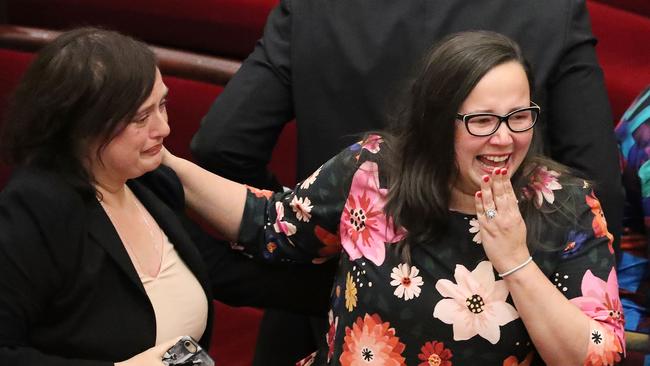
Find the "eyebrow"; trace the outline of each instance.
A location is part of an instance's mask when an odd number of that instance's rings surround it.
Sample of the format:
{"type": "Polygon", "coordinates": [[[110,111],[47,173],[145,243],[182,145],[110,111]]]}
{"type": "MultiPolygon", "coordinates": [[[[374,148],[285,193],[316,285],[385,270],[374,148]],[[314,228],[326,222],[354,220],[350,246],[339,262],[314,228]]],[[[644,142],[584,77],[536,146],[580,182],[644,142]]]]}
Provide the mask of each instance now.
{"type": "MultiPolygon", "coordinates": [[[[139,116],[146,113],[150,112],[157,104],[158,103],[153,103],[149,105],[140,110],[138,110],[135,114],[135,116],[139,116]]],[[[166,88],[160,100],[164,100],[168,95],[169,90],[170,89],[166,88]]]]}
{"type": "MultiPolygon", "coordinates": [[[[495,114],[500,115],[490,110],[477,110],[479,111],[474,111],[466,113],[465,114],[465,115],[480,114],[495,114]]],[[[531,107],[533,106],[531,105],[527,106],[516,107],[507,112],[506,114],[510,113],[514,111],[531,107]]]]}

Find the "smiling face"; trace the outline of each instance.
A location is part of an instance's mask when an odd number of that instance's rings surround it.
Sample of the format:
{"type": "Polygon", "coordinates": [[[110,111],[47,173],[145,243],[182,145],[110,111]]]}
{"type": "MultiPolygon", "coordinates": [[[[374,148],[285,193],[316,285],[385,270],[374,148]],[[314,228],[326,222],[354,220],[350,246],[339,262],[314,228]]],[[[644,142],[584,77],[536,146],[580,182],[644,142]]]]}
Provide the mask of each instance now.
{"type": "Polygon", "coordinates": [[[150,95],[137,110],[132,121],[128,121],[123,128],[105,147],[100,153],[101,162],[96,157],[95,148],[91,149],[91,169],[94,177],[99,182],[111,184],[111,182],[122,182],[128,179],[135,178],[155,169],[160,165],[162,157],[161,153],[163,140],[170,132],[166,108],[166,98],[168,90],[163,82],[160,72],[156,69],[156,79],[150,95]]]}
{"type": "MultiPolygon", "coordinates": [[[[489,174],[496,168],[507,168],[510,177],[518,169],[527,154],[533,135],[533,130],[515,133],[509,130],[505,123],[501,123],[497,131],[490,136],[480,137],[470,135],[461,121],[456,121],[455,144],[455,151],[458,174],[456,181],[452,183],[452,197],[461,194],[473,197],[474,193],[480,189],[480,182],[483,175],[489,174]]],[[[478,83],[461,105],[459,113],[463,114],[485,112],[504,115],[514,110],[529,107],[531,102],[528,79],[522,66],[517,62],[512,61],[497,66],[490,70],[478,83]]]]}

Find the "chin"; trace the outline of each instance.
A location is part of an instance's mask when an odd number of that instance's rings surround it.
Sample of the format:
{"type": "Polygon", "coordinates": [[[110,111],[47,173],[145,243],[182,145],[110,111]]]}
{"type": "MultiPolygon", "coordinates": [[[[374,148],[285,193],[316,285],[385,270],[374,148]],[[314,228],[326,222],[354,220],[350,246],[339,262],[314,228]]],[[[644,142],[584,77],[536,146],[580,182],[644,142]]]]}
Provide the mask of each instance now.
{"type": "Polygon", "coordinates": [[[158,168],[161,164],[159,161],[158,163],[154,164],[149,163],[141,165],[134,173],[132,176],[132,179],[138,178],[158,168]]]}

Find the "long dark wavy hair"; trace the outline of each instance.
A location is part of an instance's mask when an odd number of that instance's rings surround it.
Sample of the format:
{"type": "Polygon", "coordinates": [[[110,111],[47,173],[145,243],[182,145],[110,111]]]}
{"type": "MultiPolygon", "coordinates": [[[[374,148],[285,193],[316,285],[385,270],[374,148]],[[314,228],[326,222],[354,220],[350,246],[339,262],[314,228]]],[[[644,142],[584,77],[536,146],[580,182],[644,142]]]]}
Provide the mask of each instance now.
{"type": "Polygon", "coordinates": [[[144,43],[116,32],[95,28],[78,28],[62,34],[40,51],[27,70],[10,100],[5,120],[0,130],[0,153],[4,161],[12,165],[37,166],[41,168],[58,172],[72,185],[88,197],[94,197],[93,178],[87,170],[84,163],[89,154],[96,153],[98,158],[103,148],[125,127],[151,92],[155,81],[156,60],[154,54],[144,43]],[[88,150],[91,143],[98,143],[100,147],[94,153],[88,150]]]}
{"type": "MultiPolygon", "coordinates": [[[[518,45],[506,36],[489,31],[470,31],[453,34],[443,39],[430,51],[405,98],[405,102],[383,136],[386,142],[389,189],[385,211],[388,216],[392,217],[396,226],[407,228],[408,234],[398,247],[407,258],[412,246],[431,242],[445,233],[448,226],[451,187],[458,174],[454,145],[456,126],[455,118],[460,106],[484,75],[495,67],[508,62],[518,62],[524,68],[532,95],[534,83],[531,70],[518,45]]],[[[537,209],[531,200],[519,197],[521,213],[526,223],[529,247],[557,249],[558,243],[543,243],[539,240],[543,225],[549,223],[549,213],[561,210],[563,218],[575,221],[574,205],[569,202],[558,202],[550,208],[537,209]]],[[[579,184],[576,179],[571,180],[567,168],[540,155],[541,140],[536,132],[526,158],[512,178],[515,191],[520,193],[528,183],[537,166],[545,166],[560,173],[563,185],[579,184]]],[[[568,224],[564,219],[556,225],[568,224]]]]}

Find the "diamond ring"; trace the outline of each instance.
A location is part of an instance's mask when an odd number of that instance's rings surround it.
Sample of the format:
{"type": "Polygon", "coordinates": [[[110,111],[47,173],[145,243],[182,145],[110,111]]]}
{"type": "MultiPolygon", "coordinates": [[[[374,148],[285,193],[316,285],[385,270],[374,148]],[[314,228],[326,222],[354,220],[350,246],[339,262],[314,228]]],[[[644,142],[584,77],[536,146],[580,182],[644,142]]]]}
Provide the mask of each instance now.
{"type": "Polygon", "coordinates": [[[497,213],[497,211],[493,209],[487,209],[485,212],[485,214],[488,219],[492,219],[496,217],[497,213]]]}

